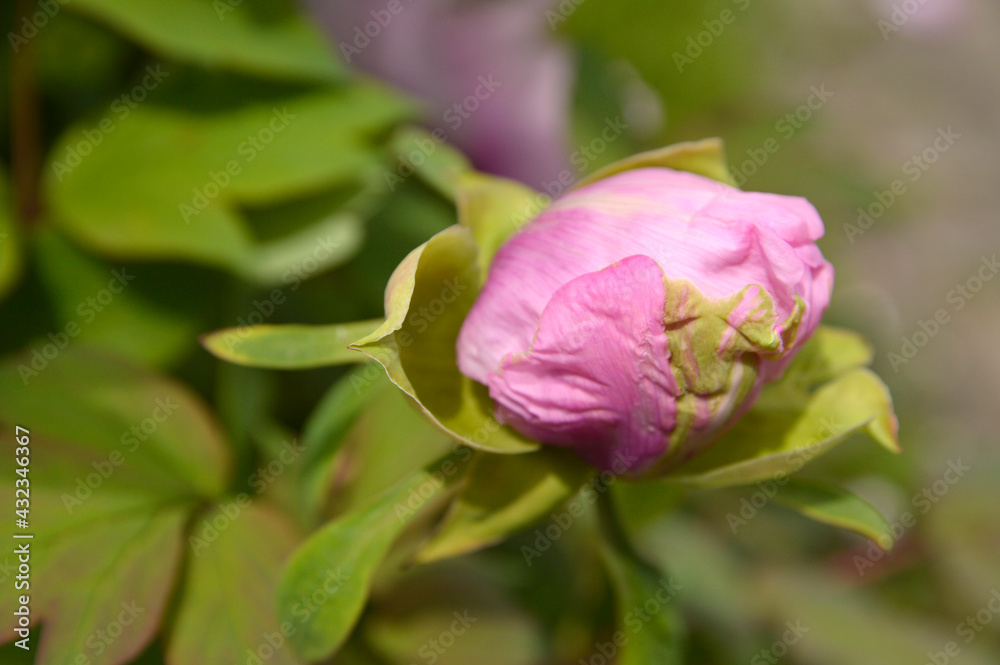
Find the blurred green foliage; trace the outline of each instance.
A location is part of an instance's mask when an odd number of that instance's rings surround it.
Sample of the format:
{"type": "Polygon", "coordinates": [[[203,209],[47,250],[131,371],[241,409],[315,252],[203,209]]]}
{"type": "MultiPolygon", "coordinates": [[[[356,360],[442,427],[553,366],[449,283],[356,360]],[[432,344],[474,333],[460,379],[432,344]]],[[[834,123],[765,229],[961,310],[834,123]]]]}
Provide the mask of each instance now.
{"type": "MultiPolygon", "coordinates": [[[[620,663],[654,662],[683,643],[688,663],[768,662],[768,654],[790,664],[913,665],[957,643],[963,664],[991,663],[1000,649],[1000,621],[979,620],[1000,584],[1000,529],[993,510],[995,468],[979,469],[926,512],[917,498],[943,481],[908,454],[875,480],[870,448],[849,443],[817,463],[813,474],[861,489],[915,518],[911,527],[890,519],[898,550],[885,555],[868,540],[811,523],[756,486],[693,493],[660,484],[616,485],[608,492],[637,551],[603,544],[593,509],[561,528],[564,510],[547,505],[543,519],[495,547],[465,557],[410,567],[434,527],[435,511],[397,522],[390,487],[405,495],[451,446],[372,365],[281,373],[237,367],[211,358],[198,344],[200,334],[262,322],[331,325],[383,316],[383,285],[409,251],[456,220],[447,183],[462,157],[443,151],[419,174],[390,189],[385,180],[416,135],[402,124],[420,121],[420,104],[347,68],[296,3],[271,0],[75,0],[47,4],[45,25],[35,25],[36,3],[20,2],[0,15],[2,34],[17,36],[0,54],[0,122],[13,129],[0,140],[0,443],[11,452],[16,424],[31,432],[32,651],[0,646],[1,662],[205,665],[261,662],[302,663],[345,645],[332,662],[372,665],[590,663],[669,578],[679,586],[622,654],[620,663]],[[281,575],[300,576],[306,597],[331,567],[351,580],[351,604],[316,602],[308,617],[280,615],[276,601],[281,575]],[[143,608],[117,638],[106,639],[129,606],[143,608]],[[795,642],[782,641],[789,622],[808,628],[795,642]],[[458,634],[455,613],[469,617],[458,634]],[[439,651],[447,634],[456,647],[439,651]]],[[[649,0],[604,3],[580,2],[557,27],[578,52],[573,141],[586,146],[608,118],[629,108],[630,82],[652,91],[667,119],[646,132],[631,132],[587,166],[590,171],[634,152],[675,140],[725,133],[736,156],[768,137],[788,105],[762,94],[760,40],[767,38],[775,11],[749,2],[662,3],[649,0]],[[673,56],[726,10],[739,17],[688,63],[673,56]]],[[[824,211],[859,196],[858,173],[791,146],[795,158],[774,166],[754,187],[808,193],[824,211]]],[[[13,639],[12,540],[0,540],[0,634],[13,639]]],[[[829,495],[828,520],[864,522],[873,536],[883,526],[857,505],[829,495]]],[[[0,505],[13,505],[15,476],[4,466],[0,505]]]]}

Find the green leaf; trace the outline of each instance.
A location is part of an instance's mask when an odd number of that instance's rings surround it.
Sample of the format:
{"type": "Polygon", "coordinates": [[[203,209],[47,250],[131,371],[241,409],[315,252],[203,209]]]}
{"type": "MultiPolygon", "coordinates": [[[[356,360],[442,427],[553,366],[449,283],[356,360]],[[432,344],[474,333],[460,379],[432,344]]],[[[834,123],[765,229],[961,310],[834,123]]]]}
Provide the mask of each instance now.
{"type": "Polygon", "coordinates": [[[326,469],[325,494],[321,495],[326,505],[343,515],[368,505],[385,492],[455,449],[455,443],[430,422],[413,404],[411,399],[390,382],[380,364],[371,363],[361,375],[352,376],[352,389],[360,393],[373,392],[367,405],[340,442],[336,455],[326,469]]]}
{"type": "Polygon", "coordinates": [[[773,496],[775,501],[817,521],[856,532],[874,541],[883,549],[887,550],[891,548],[894,540],[890,525],[880,512],[865,500],[845,490],[817,482],[792,479],[773,496]]]}
{"type": "MultiPolygon", "coordinates": [[[[168,641],[166,661],[170,665],[185,665],[192,663],[219,665],[247,662],[249,652],[258,653],[261,660],[279,665],[297,665],[302,662],[291,649],[281,647],[274,642],[287,639],[290,630],[279,621],[274,603],[281,567],[296,547],[298,536],[285,517],[272,509],[232,499],[201,515],[194,525],[189,541],[191,553],[175,622],[168,641]]],[[[302,618],[293,617],[290,628],[297,628],[302,618]]]]}
{"type": "Polygon", "coordinates": [[[270,414],[274,413],[276,394],[273,375],[267,371],[249,368],[230,363],[218,363],[215,378],[214,405],[225,428],[237,458],[248,458],[252,451],[251,447],[256,440],[255,435],[270,414]]]}
{"type": "MultiPolygon", "coordinates": [[[[117,663],[129,661],[156,633],[181,560],[183,527],[196,504],[219,495],[227,482],[229,458],[217,427],[196,395],[174,382],[93,349],[68,347],[52,356],[29,353],[6,361],[0,368],[0,444],[12,450],[15,425],[28,429],[31,466],[31,503],[30,532],[34,534],[32,567],[37,579],[44,580],[33,597],[34,617],[47,624],[40,646],[40,663],[65,663],[72,653],[86,653],[94,662],[117,663]],[[115,621],[125,604],[134,600],[144,609],[127,636],[95,654],[93,635],[115,621]]],[[[0,596],[2,632],[9,632],[13,595],[0,596]]],[[[14,501],[14,474],[0,478],[0,497],[14,501]]],[[[7,560],[13,547],[11,539],[0,541],[0,560],[7,560]]]]}
{"type": "Polygon", "coordinates": [[[269,243],[261,243],[251,261],[253,279],[262,284],[287,283],[296,270],[304,273],[303,266],[310,266],[309,274],[316,274],[345,263],[357,253],[364,241],[363,220],[359,215],[349,212],[341,212],[329,216],[308,227],[269,243]]]}
{"type": "Polygon", "coordinates": [[[278,596],[279,617],[284,621],[294,622],[298,629],[289,639],[300,654],[310,661],[329,658],[343,644],[364,608],[375,571],[387,554],[392,544],[421,508],[458,476],[462,465],[453,458],[447,458],[437,471],[432,467],[415,474],[386,492],[368,507],[340,517],[314,534],[294,555],[283,573],[278,596]],[[326,584],[331,600],[320,605],[302,621],[303,605],[326,584]]]}
{"type": "Polygon", "coordinates": [[[9,189],[5,171],[0,168],[0,301],[4,298],[14,285],[20,273],[21,267],[21,250],[12,205],[9,199],[9,189]]]}
{"type": "Polygon", "coordinates": [[[393,382],[414,399],[433,423],[454,439],[469,446],[490,452],[505,453],[524,453],[537,449],[538,445],[498,422],[493,416],[494,408],[486,388],[461,374],[457,369],[456,346],[459,330],[481,287],[481,274],[478,262],[478,250],[471,231],[465,226],[453,226],[439,233],[407,256],[390,279],[386,297],[386,322],[376,331],[353,345],[382,364],[393,382]]]}
{"type": "MultiPolygon", "coordinates": [[[[79,331],[73,338],[73,343],[94,345],[148,365],[166,366],[191,350],[198,330],[196,303],[185,293],[157,293],[157,281],[176,276],[163,266],[113,264],[99,260],[82,252],[51,229],[45,229],[36,234],[33,245],[35,266],[52,302],[58,331],[64,331],[73,326],[79,331]]],[[[174,288],[180,291],[189,284],[171,280],[174,288]]]]}
{"type": "Polygon", "coordinates": [[[647,167],[662,167],[695,173],[735,186],[734,181],[726,163],[722,140],[715,138],[711,138],[698,141],[681,143],[634,155],[609,165],[584,178],[576,184],[575,188],[582,187],[602,179],[628,170],[647,167]]]}
{"type": "Polygon", "coordinates": [[[373,364],[357,369],[343,377],[329,389],[311,413],[304,426],[302,434],[302,444],[304,451],[302,465],[304,477],[301,482],[302,502],[307,508],[309,520],[313,520],[320,514],[327,491],[332,459],[340,449],[353,425],[373,400],[387,389],[389,383],[385,378],[377,376],[368,381],[368,373],[375,369],[380,375],[382,370],[373,364]]]}
{"type": "Polygon", "coordinates": [[[682,639],[683,627],[674,597],[679,588],[672,578],[659,575],[655,570],[609,542],[601,543],[601,555],[615,591],[618,622],[618,630],[611,636],[611,643],[620,649],[614,661],[618,665],[680,665],[683,661],[682,639]]]}
{"type": "Polygon", "coordinates": [[[255,240],[240,206],[268,206],[350,184],[371,182],[382,167],[377,135],[409,113],[409,105],[387,89],[371,84],[357,84],[338,89],[248,104],[229,112],[203,113],[145,103],[121,119],[110,113],[101,121],[112,123],[110,134],[97,127],[74,127],[65,132],[51,153],[44,185],[55,223],[83,245],[102,254],[139,259],[188,260],[226,269],[254,282],[285,280],[290,261],[311,274],[346,260],[359,246],[361,214],[352,207],[367,208],[368,191],[362,199],[287,238],[262,243],[255,240]],[[85,144],[89,150],[85,157],[78,148],[85,144]]]}
{"type": "Polygon", "coordinates": [[[517,182],[468,171],[457,179],[456,200],[460,223],[469,228],[479,250],[478,261],[483,275],[487,272],[494,256],[501,246],[505,242],[525,224],[535,217],[548,202],[548,198],[517,182]]]}
{"type": "Polygon", "coordinates": [[[710,448],[665,478],[695,486],[708,488],[748,484],[797,471],[810,460],[826,452],[853,433],[863,429],[887,450],[898,453],[897,424],[888,390],[879,378],[869,370],[856,368],[799,399],[783,390],[770,395],[765,392],[753,408],[710,448]]]}
{"type": "Polygon", "coordinates": [[[206,350],[222,360],[246,366],[271,369],[306,369],[333,365],[368,362],[368,358],[363,354],[348,348],[350,342],[378,327],[382,320],[377,320],[319,326],[295,325],[262,325],[223,329],[203,336],[201,341],[206,350]]]}
{"type": "Polygon", "coordinates": [[[459,176],[472,170],[470,163],[459,151],[449,146],[439,134],[412,127],[407,127],[396,132],[391,141],[390,148],[397,158],[396,172],[389,175],[388,181],[393,190],[398,182],[394,177],[405,178],[411,169],[422,180],[446,199],[454,200],[459,176]]]}
{"type": "Polygon", "coordinates": [[[527,455],[498,456],[488,453],[479,453],[474,457],[459,495],[454,499],[442,524],[432,539],[415,557],[421,563],[457,556],[487,547],[536,522],[560,506],[577,492],[595,471],[568,451],[545,447],[538,452],[527,455]]]}
{"type": "MultiPolygon", "coordinates": [[[[699,127],[711,123],[710,117],[722,117],[728,104],[747,103],[755,97],[748,95],[746,100],[733,100],[733,92],[740,89],[759,90],[762,83],[766,55],[749,49],[755,35],[766,35],[780,19],[766,7],[748,5],[721,0],[706,4],[663,2],[656,0],[623,0],[613,6],[603,3],[580,3],[559,27],[576,43],[585,44],[612,64],[626,62],[636,70],[638,79],[655,90],[654,99],[663,103],[669,116],[667,124],[670,132],[677,132],[679,127],[699,127]],[[715,18],[728,9],[740,26],[747,26],[748,35],[728,31],[698,52],[689,45],[706,27],[704,22],[715,18]]],[[[624,78],[618,69],[614,69],[615,78],[624,78]]],[[[576,95],[582,95],[593,91],[578,90],[576,95]]]]}
{"type": "Polygon", "coordinates": [[[129,662],[156,636],[180,569],[183,550],[183,530],[189,511],[183,508],[168,508],[156,513],[130,515],[89,525],[62,539],[46,557],[42,588],[34,597],[47,610],[36,662],[39,665],[52,665],[76,662],[83,653],[93,665],[111,665],[129,662]],[[111,639],[109,626],[122,628],[119,638],[111,639]]]}
{"type": "MultiPolygon", "coordinates": [[[[230,460],[219,428],[201,400],[187,388],[157,374],[140,369],[116,357],[91,349],[68,347],[42,366],[34,352],[27,352],[0,365],[0,421],[27,426],[33,435],[49,440],[46,463],[33,468],[47,485],[73,491],[77,482],[98,466],[113,468],[108,480],[109,492],[92,491],[94,496],[84,500],[80,511],[89,512],[90,505],[117,500],[117,495],[158,498],[218,497],[227,482],[230,460]]],[[[64,508],[48,519],[48,528],[76,522],[80,513],[64,508]]]]}
{"type": "Polygon", "coordinates": [[[327,45],[322,34],[301,15],[290,2],[264,3],[250,1],[236,2],[205,0],[175,0],[167,4],[156,0],[74,0],[69,8],[106,23],[133,39],[164,55],[203,66],[218,67],[244,73],[291,79],[329,81],[343,79],[345,72],[327,45]]]}

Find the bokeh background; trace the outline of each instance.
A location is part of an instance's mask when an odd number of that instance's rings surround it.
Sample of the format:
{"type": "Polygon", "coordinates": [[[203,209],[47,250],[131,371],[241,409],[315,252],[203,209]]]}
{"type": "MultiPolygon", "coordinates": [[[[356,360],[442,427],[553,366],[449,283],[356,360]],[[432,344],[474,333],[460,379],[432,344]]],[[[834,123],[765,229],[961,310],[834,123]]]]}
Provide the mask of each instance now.
{"type": "MultiPolygon", "coordinates": [[[[0,164],[0,409],[4,505],[13,505],[13,424],[33,430],[35,619],[31,653],[7,645],[0,650],[3,663],[172,663],[302,662],[287,645],[260,652],[275,615],[270,601],[282,562],[319,524],[368,498],[449,448],[380,378],[362,370],[258,371],[220,363],[198,345],[204,332],[254,323],[329,323],[379,317],[385,280],[406,252],[454,221],[454,210],[430,183],[408,175],[416,126],[434,130],[481,169],[557,194],[563,173],[571,180],[635,151],[712,135],[725,139],[730,167],[745,189],[805,196],[817,206],[828,227],[821,247],[838,272],[828,323],[859,329],[875,344],[875,368],[894,392],[905,454],[895,458],[855,440],[805,470],[840,482],[876,505],[899,529],[899,544],[885,556],[859,537],[818,526],[772,504],[741,514],[757,487],[680,495],[656,484],[615,488],[617,502],[644,554],[677,579],[691,663],[857,664],[994,663],[1000,659],[1000,463],[995,447],[1000,388],[1000,267],[1000,187],[1000,5],[988,0],[711,0],[699,3],[652,0],[406,0],[285,2],[278,0],[16,0],[3,8],[0,164]],[[202,552],[203,523],[228,509],[238,512],[202,552]],[[126,625],[119,608],[138,597],[146,609],[126,625]]],[[[588,531],[568,529],[541,560],[526,566],[520,547],[536,542],[534,529],[501,546],[451,562],[380,573],[369,609],[337,662],[383,665],[593,663],[614,628],[611,596],[588,531]],[[464,610],[478,620],[442,652],[431,646],[464,610]]],[[[10,639],[14,572],[3,565],[3,628],[10,639]]]]}

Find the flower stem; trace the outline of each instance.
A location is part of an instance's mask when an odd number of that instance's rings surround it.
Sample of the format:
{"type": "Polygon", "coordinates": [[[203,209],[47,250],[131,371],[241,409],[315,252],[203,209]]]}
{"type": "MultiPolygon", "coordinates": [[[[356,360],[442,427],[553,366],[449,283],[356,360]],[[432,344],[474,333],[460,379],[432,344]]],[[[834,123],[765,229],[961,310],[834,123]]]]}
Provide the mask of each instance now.
{"type": "Polygon", "coordinates": [[[609,489],[598,495],[597,508],[601,529],[608,544],[621,554],[648,571],[658,574],[657,568],[647,561],[635,548],[631,542],[620,520],[609,489]]]}
{"type": "MultiPolygon", "coordinates": [[[[14,186],[17,213],[23,224],[29,224],[38,218],[41,213],[41,200],[39,188],[43,152],[41,130],[41,115],[38,86],[36,50],[34,39],[30,39],[17,48],[12,58],[11,69],[11,127],[12,175],[14,186]]],[[[29,18],[36,4],[31,0],[17,0],[15,25],[20,24],[23,18],[29,18]]]]}

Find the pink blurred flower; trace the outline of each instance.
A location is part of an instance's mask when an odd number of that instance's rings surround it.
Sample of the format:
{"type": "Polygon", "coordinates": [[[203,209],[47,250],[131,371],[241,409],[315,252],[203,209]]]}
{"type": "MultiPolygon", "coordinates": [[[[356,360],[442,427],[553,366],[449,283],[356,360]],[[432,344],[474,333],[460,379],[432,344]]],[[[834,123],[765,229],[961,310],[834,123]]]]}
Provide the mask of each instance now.
{"type": "Polygon", "coordinates": [[[608,470],[616,460],[627,460],[631,476],[667,470],[702,450],[753,404],[763,383],[777,378],[818,325],[832,293],[833,271],[814,242],[825,232],[816,210],[804,199],[763,193],[748,193],[692,173],[649,167],[620,173],[571,192],[553,204],[498,251],[482,291],[462,327],[457,346],[459,370],[487,386],[497,406],[497,418],[535,441],[571,448],[592,465],[608,470]]]}
{"type": "Polygon", "coordinates": [[[389,15],[387,0],[364,1],[311,0],[312,11],[329,31],[349,63],[427,102],[429,126],[442,128],[450,142],[465,153],[480,170],[516,179],[537,188],[569,167],[568,116],[575,71],[569,51],[554,40],[544,12],[556,4],[553,0],[514,0],[462,3],[446,0],[399,0],[400,12],[389,15]],[[473,111],[453,110],[481,90],[473,111]],[[483,95],[482,78],[498,83],[483,95]]]}

